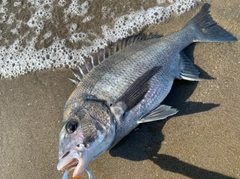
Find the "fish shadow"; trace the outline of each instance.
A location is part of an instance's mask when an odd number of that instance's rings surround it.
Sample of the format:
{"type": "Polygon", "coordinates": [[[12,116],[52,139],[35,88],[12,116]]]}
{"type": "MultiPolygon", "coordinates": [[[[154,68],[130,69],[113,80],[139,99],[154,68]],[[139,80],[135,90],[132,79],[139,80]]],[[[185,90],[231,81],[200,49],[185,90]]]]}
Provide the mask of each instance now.
{"type": "MultiPolygon", "coordinates": [[[[204,178],[209,179],[207,178],[215,179],[213,178],[229,179],[233,178],[216,172],[211,171],[192,165],[180,160],[175,157],[163,154],[158,154],[159,149],[160,150],[162,142],[164,141],[164,136],[162,130],[165,124],[169,119],[165,119],[165,120],[143,124],[140,125],[128,135],[123,139],[113,148],[109,152],[111,156],[116,157],[116,156],[135,161],[140,161],[148,159],[153,161],[157,165],[164,170],[169,171],[187,176],[191,178],[204,178]]],[[[166,99],[161,103],[172,106],[180,111],[174,116],[186,115],[207,111],[219,106],[219,104],[187,101],[187,100],[192,94],[197,86],[198,82],[192,82],[181,80],[175,80],[173,87],[166,99]]],[[[204,75],[200,78],[209,79],[214,79],[202,70],[198,70],[204,75]]],[[[194,46],[189,47],[193,50],[194,46]]]]}
{"type": "MultiPolygon", "coordinates": [[[[161,145],[164,140],[164,136],[162,130],[166,122],[172,119],[165,119],[165,120],[143,124],[140,125],[121,141],[112,149],[110,151],[110,155],[114,157],[118,156],[129,160],[138,161],[147,160],[145,159],[151,160],[162,169],[168,171],[181,174],[190,178],[199,179],[205,178],[206,179],[235,179],[231,177],[220,173],[219,173],[198,167],[180,160],[176,157],[164,154],[158,154],[161,147],[161,145]]],[[[163,101],[163,105],[164,104],[170,105],[180,110],[177,116],[186,115],[207,111],[219,106],[219,104],[208,103],[194,102],[186,102],[186,101],[192,93],[196,87],[198,83],[184,82],[176,82],[167,98],[163,101]]]]}
{"type": "MultiPolygon", "coordinates": [[[[110,151],[110,155],[124,158],[135,161],[139,161],[143,160],[150,159],[156,154],[157,154],[161,147],[161,144],[164,139],[164,135],[162,134],[162,130],[165,124],[170,118],[163,120],[139,125],[139,126],[124,138],[112,149],[110,151]]],[[[173,87],[167,98],[161,103],[172,106],[180,111],[174,116],[188,115],[192,114],[207,111],[219,106],[219,104],[207,103],[198,102],[186,101],[191,95],[197,86],[197,82],[180,81],[176,81],[173,86],[173,87]]]]}
{"type": "Polygon", "coordinates": [[[175,157],[163,154],[157,154],[152,160],[153,162],[163,169],[167,171],[168,171],[181,174],[190,178],[199,179],[234,179],[233,177],[227,176],[220,173],[215,172],[204,169],[182,161],[175,157]]]}

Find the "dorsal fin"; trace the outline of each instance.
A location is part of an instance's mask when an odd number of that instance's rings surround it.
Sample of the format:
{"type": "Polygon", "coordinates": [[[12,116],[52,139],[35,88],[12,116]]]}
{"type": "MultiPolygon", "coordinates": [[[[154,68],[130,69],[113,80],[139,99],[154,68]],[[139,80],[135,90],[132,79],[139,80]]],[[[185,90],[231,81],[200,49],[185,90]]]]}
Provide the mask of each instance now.
{"type": "Polygon", "coordinates": [[[94,53],[91,54],[90,57],[86,57],[84,60],[84,64],[82,64],[78,69],[72,69],[73,75],[74,73],[75,78],[71,79],[70,79],[73,83],[77,85],[84,76],[85,75],[91,70],[95,67],[97,66],[103,61],[110,56],[132,44],[142,41],[150,39],[159,38],[163,36],[156,34],[151,34],[147,35],[143,33],[139,34],[130,36],[119,40],[115,42],[109,42],[107,46],[103,49],[99,49],[98,52],[94,53]]]}

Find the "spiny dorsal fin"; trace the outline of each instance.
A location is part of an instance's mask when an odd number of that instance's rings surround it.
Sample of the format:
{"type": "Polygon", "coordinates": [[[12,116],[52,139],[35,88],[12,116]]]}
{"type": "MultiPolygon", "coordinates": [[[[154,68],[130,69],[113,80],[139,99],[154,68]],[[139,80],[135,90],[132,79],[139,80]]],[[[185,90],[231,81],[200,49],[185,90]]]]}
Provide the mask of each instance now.
{"type": "Polygon", "coordinates": [[[138,42],[155,38],[159,38],[163,36],[155,34],[153,34],[145,35],[147,34],[142,33],[141,34],[135,35],[130,36],[119,40],[115,42],[109,42],[107,46],[103,49],[99,49],[98,52],[91,54],[90,57],[86,57],[84,60],[84,64],[80,65],[78,70],[74,69],[72,69],[72,71],[74,75],[75,78],[74,79],[70,79],[73,83],[77,85],[86,74],[95,67],[97,66],[103,61],[110,56],[132,44],[138,42]]]}

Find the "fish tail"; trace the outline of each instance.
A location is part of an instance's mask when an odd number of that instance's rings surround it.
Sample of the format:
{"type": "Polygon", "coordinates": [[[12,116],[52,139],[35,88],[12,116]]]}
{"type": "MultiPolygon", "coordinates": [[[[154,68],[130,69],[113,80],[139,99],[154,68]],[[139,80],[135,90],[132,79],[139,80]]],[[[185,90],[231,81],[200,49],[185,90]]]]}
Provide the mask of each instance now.
{"type": "Polygon", "coordinates": [[[194,37],[193,42],[228,42],[235,41],[238,39],[235,37],[229,32],[221,27],[214,21],[209,13],[210,4],[207,3],[203,5],[200,11],[186,26],[188,28],[192,29],[194,32],[194,37]]]}

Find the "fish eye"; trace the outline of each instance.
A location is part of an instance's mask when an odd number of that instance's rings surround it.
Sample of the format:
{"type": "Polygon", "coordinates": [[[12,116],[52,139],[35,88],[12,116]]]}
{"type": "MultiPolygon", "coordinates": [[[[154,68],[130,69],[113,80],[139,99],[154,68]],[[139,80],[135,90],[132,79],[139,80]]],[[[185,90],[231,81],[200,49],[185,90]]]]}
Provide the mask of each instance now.
{"type": "Polygon", "coordinates": [[[77,129],[78,125],[78,121],[74,120],[69,121],[66,125],[66,130],[70,135],[72,133],[77,129]]]}

